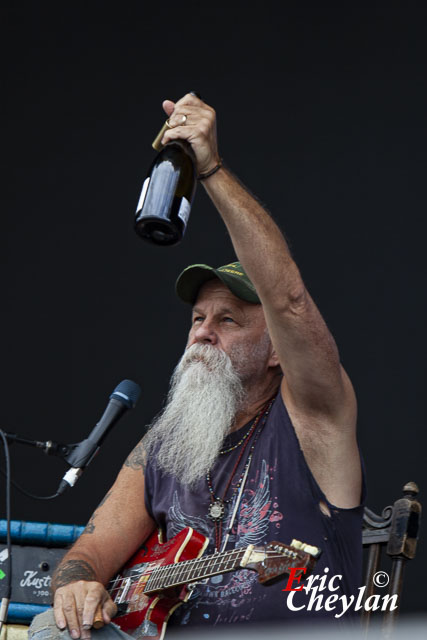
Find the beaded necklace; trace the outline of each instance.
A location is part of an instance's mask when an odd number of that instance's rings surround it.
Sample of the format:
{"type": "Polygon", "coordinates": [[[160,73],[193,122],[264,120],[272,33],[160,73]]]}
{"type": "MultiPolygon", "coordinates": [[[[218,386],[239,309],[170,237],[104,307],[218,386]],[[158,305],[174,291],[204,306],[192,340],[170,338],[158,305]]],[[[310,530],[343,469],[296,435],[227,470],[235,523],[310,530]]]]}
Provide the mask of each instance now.
{"type": "MultiPolygon", "coordinates": [[[[238,448],[246,439],[252,435],[255,426],[255,421],[254,421],[245,435],[235,444],[226,449],[221,450],[218,454],[222,455],[226,454],[238,448]]],[[[255,420],[257,419],[256,417],[255,420]]]]}
{"type": "Polygon", "coordinates": [[[265,424],[274,400],[269,400],[267,404],[263,406],[247,433],[238,444],[223,452],[225,453],[232,450],[244,442],[243,446],[241,450],[231,473],[222,497],[216,496],[212,483],[210,471],[207,472],[206,479],[210,495],[210,504],[208,510],[208,516],[214,523],[215,527],[216,549],[219,550],[222,534],[222,521],[225,515],[225,508],[232,500],[241,487],[243,479],[246,481],[247,473],[252,459],[253,453],[256,443],[265,424]],[[261,425],[255,434],[241,475],[231,495],[228,499],[225,498],[245,450],[261,419],[263,418],[261,425]]]}

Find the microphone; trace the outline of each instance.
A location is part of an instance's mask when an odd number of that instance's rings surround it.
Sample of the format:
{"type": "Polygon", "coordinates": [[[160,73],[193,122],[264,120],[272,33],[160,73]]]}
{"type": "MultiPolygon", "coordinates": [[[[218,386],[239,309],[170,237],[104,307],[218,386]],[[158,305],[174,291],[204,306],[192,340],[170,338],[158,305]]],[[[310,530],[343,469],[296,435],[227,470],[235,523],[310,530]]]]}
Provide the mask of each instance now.
{"type": "Polygon", "coordinates": [[[65,474],[58,488],[57,495],[62,494],[68,487],[73,487],[85,469],[90,463],[99,450],[100,446],[111,429],[127,410],[133,408],[138,400],[141,392],[140,386],[136,383],[130,380],[122,380],[110,396],[110,400],[101,418],[86,439],[74,446],[72,451],[65,459],[72,466],[65,474]]]}

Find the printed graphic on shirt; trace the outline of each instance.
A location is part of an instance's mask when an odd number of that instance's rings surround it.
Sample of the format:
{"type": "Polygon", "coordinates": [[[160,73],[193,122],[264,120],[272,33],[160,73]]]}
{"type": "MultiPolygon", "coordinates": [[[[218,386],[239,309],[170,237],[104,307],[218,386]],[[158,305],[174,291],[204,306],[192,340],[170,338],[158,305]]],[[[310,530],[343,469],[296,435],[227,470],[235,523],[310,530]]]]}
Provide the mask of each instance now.
{"type": "Polygon", "coordinates": [[[250,483],[253,488],[250,485],[244,492],[237,522],[237,534],[233,541],[235,547],[246,546],[250,544],[260,544],[264,539],[272,522],[278,522],[283,518],[283,514],[277,511],[278,503],[272,500],[270,489],[270,480],[274,477],[269,475],[273,472],[273,468],[269,468],[264,459],[260,469],[250,483]]]}
{"type": "Polygon", "coordinates": [[[168,519],[169,523],[168,538],[171,538],[179,533],[184,528],[189,526],[198,532],[212,540],[214,539],[213,526],[209,526],[213,523],[202,517],[195,516],[185,513],[181,506],[178,495],[178,491],[174,491],[172,504],[168,512],[168,519]]]}
{"type": "MultiPolygon", "coordinates": [[[[267,597],[266,593],[260,592],[255,596],[253,589],[257,582],[257,572],[243,569],[236,572],[216,576],[197,583],[193,588],[192,596],[186,606],[177,610],[177,617],[181,617],[181,624],[189,623],[192,609],[206,608],[203,617],[216,623],[229,621],[238,614],[238,610],[242,607],[242,619],[249,620],[251,613],[244,608],[250,598],[252,603],[263,601],[267,597]],[[209,607],[216,608],[214,613],[209,607]]],[[[271,496],[270,483],[273,479],[277,464],[269,466],[264,459],[243,493],[240,507],[229,540],[228,548],[239,547],[267,542],[271,536],[271,528],[279,529],[283,515],[278,509],[277,497],[271,496]]],[[[208,537],[211,541],[215,541],[215,525],[210,519],[187,514],[181,506],[177,490],[175,491],[168,515],[170,526],[169,536],[173,536],[185,527],[189,526],[208,537]]],[[[228,510],[227,519],[223,526],[223,532],[228,529],[234,503],[231,503],[228,510]]]]}

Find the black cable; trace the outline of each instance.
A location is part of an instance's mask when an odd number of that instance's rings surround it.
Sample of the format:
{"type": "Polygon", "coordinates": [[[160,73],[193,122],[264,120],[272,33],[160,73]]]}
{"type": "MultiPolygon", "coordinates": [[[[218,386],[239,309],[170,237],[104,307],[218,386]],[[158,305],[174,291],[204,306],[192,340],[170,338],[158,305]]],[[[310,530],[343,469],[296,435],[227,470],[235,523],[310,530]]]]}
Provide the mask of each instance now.
{"type": "Polygon", "coordinates": [[[0,437],[2,437],[6,464],[6,508],[7,530],[6,540],[8,556],[8,572],[6,586],[6,595],[2,597],[0,611],[0,629],[5,621],[6,623],[8,607],[11,595],[12,583],[12,556],[11,535],[10,531],[11,519],[10,480],[11,482],[10,455],[7,439],[3,431],[0,428],[0,437]]]}
{"type": "MultiPolygon", "coordinates": [[[[15,481],[10,478],[10,483],[19,491],[25,495],[31,498],[41,500],[46,500],[53,499],[59,496],[61,494],[57,493],[50,496],[37,496],[27,491],[18,485],[15,481]]],[[[0,467],[0,472],[3,476],[7,477],[7,475],[3,468],[2,470],[0,467]]]]}

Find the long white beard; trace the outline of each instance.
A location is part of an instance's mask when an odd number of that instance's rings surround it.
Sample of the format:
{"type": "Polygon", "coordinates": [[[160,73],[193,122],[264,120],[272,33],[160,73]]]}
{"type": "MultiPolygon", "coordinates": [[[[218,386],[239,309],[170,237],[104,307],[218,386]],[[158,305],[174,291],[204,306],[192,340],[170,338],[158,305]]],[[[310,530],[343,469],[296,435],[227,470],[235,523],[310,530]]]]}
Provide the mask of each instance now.
{"type": "Polygon", "coordinates": [[[212,346],[197,343],[188,348],[183,355],[173,374],[166,407],[152,425],[144,439],[144,445],[148,455],[155,455],[154,463],[163,471],[174,476],[183,484],[192,485],[207,473],[218,456],[223,441],[233,424],[237,413],[244,405],[246,395],[241,380],[241,376],[236,371],[229,356],[221,350],[212,346]]]}

